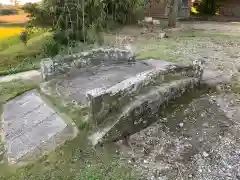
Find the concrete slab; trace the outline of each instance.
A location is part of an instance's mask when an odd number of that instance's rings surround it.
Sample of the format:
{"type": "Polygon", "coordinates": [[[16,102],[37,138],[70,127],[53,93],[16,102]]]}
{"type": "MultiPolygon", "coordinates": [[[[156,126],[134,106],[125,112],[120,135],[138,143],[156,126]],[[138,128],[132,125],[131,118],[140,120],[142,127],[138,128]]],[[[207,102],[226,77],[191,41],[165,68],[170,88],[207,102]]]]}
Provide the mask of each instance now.
{"type": "MultiPolygon", "coordinates": [[[[64,143],[64,140],[71,138],[73,136],[74,128],[69,126],[51,107],[44,102],[35,90],[32,90],[6,103],[3,108],[3,113],[2,117],[3,121],[3,136],[7,157],[10,163],[14,163],[21,162],[30,161],[38,156],[42,154],[41,148],[43,145],[56,136],[63,140],[61,141],[58,140],[58,144],[64,143]],[[72,131],[65,131],[66,127],[72,129],[72,131]]],[[[57,145],[55,143],[53,150],[57,145]]]]}

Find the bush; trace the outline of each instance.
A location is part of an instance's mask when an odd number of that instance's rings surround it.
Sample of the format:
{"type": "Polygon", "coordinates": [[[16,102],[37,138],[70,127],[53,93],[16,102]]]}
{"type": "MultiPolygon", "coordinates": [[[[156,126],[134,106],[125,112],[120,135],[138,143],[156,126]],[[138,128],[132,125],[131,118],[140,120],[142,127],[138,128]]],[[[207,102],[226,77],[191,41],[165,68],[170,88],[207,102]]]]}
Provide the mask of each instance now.
{"type": "Polygon", "coordinates": [[[53,56],[61,50],[61,46],[68,46],[73,47],[79,42],[85,43],[92,44],[96,43],[101,44],[103,43],[103,37],[101,32],[107,29],[111,29],[114,27],[119,27],[116,25],[122,25],[131,22],[136,22],[139,18],[143,18],[144,0],[85,0],[84,2],[77,0],[66,1],[62,0],[43,0],[42,4],[30,3],[25,4],[24,11],[29,14],[30,20],[28,24],[29,27],[49,27],[53,32],[53,37],[44,45],[43,50],[43,54],[53,56]]]}
{"type": "Polygon", "coordinates": [[[58,42],[56,41],[51,37],[49,37],[43,45],[42,48],[41,56],[45,58],[46,57],[50,57],[48,56],[52,57],[56,56],[61,50],[63,46],[58,42]]]}

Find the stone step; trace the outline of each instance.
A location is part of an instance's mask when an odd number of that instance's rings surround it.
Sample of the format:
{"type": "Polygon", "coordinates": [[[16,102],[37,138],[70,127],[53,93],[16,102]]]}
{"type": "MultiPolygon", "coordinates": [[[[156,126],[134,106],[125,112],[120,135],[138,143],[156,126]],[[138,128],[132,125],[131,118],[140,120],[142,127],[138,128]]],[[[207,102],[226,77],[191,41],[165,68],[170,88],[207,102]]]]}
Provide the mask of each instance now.
{"type": "Polygon", "coordinates": [[[112,86],[112,87],[106,89],[102,88],[96,88],[85,93],[88,98],[90,107],[90,114],[94,121],[98,124],[100,124],[106,119],[113,114],[118,113],[121,108],[131,101],[133,101],[136,96],[146,93],[151,89],[154,89],[161,84],[170,82],[176,80],[184,79],[190,77],[196,77],[195,69],[191,66],[179,66],[173,65],[163,69],[159,67],[155,63],[156,68],[140,73],[112,86]]]}
{"type": "Polygon", "coordinates": [[[165,106],[168,105],[169,101],[175,100],[176,98],[180,97],[188,91],[196,87],[199,83],[199,79],[194,77],[190,78],[173,81],[169,83],[165,83],[160,86],[156,86],[156,87],[145,94],[140,95],[136,97],[134,101],[132,101],[124,107],[123,107],[121,112],[109,121],[107,121],[105,126],[103,125],[99,126],[99,129],[88,138],[92,143],[94,145],[101,143],[119,140],[125,136],[128,136],[146,127],[159,119],[162,113],[160,110],[164,110],[165,106]]]}

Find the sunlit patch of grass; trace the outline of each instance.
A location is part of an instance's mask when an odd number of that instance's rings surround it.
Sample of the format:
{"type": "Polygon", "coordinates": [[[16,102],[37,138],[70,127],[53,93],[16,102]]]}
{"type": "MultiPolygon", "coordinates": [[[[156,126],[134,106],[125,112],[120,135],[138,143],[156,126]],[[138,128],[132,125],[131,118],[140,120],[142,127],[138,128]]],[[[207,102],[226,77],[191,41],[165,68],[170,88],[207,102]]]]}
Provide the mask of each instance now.
{"type": "Polygon", "coordinates": [[[0,106],[4,103],[10,99],[11,99],[29,90],[34,88],[36,86],[32,84],[27,84],[21,81],[11,81],[13,82],[1,83],[0,84],[0,106]]]}
{"type": "Polygon", "coordinates": [[[173,49],[176,49],[176,43],[174,38],[168,38],[166,39],[161,39],[160,41],[152,40],[144,40],[144,42],[139,41],[136,45],[136,50],[137,56],[136,58],[141,60],[142,59],[156,59],[169,61],[182,63],[186,64],[190,63],[186,60],[184,60],[184,61],[171,52],[173,52],[173,49]]]}

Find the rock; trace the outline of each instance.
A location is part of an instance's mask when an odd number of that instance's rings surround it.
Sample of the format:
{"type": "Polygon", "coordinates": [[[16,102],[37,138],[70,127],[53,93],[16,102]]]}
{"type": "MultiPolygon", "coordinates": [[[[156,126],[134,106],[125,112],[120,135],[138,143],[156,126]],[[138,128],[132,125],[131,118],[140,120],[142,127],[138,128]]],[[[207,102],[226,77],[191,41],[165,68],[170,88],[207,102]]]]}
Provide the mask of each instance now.
{"type": "Polygon", "coordinates": [[[165,38],[166,37],[166,33],[164,32],[160,32],[162,33],[159,33],[158,37],[161,39],[165,38]]]}
{"type": "Polygon", "coordinates": [[[204,157],[208,157],[210,155],[208,153],[204,151],[203,154],[204,157]]]}
{"type": "Polygon", "coordinates": [[[150,162],[144,159],[143,162],[144,164],[148,164],[150,162]]]}
{"type": "Polygon", "coordinates": [[[153,20],[153,18],[151,17],[145,17],[144,20],[146,22],[152,22],[153,20]]]}
{"type": "Polygon", "coordinates": [[[153,25],[160,25],[160,21],[155,19],[152,20],[153,25]]]}
{"type": "Polygon", "coordinates": [[[61,144],[66,140],[70,139],[76,135],[76,128],[67,123],[48,105],[42,100],[35,90],[32,90],[6,103],[3,107],[3,127],[4,145],[6,149],[6,153],[8,160],[10,164],[14,164],[19,162],[24,163],[36,158],[40,156],[44,152],[48,152],[54,150],[57,146],[61,144]]]}

